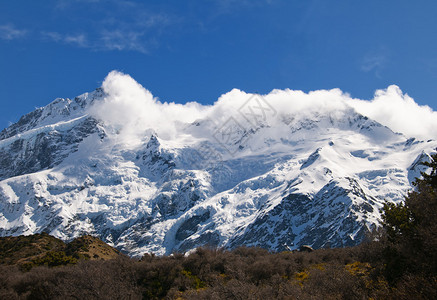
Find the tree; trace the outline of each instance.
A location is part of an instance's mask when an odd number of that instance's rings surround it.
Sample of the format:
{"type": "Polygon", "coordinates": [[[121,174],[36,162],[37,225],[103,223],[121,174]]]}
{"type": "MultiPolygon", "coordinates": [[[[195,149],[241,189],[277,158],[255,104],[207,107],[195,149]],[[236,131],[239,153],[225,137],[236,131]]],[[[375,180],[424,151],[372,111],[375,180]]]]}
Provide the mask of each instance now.
{"type": "Polygon", "coordinates": [[[431,162],[425,162],[424,165],[430,167],[430,171],[421,173],[422,179],[417,178],[414,184],[416,189],[408,193],[403,203],[396,204],[388,203],[384,205],[382,218],[388,241],[384,251],[384,258],[386,262],[386,275],[389,280],[395,280],[407,273],[418,273],[435,276],[437,275],[437,234],[437,153],[431,156],[431,162]]]}
{"type": "Polygon", "coordinates": [[[421,174],[423,178],[422,180],[419,180],[419,182],[423,182],[428,185],[434,188],[435,190],[437,187],[437,154],[435,154],[431,156],[431,162],[424,162],[423,165],[424,165],[431,168],[431,170],[430,174],[424,173],[426,172],[421,172],[421,174]]]}

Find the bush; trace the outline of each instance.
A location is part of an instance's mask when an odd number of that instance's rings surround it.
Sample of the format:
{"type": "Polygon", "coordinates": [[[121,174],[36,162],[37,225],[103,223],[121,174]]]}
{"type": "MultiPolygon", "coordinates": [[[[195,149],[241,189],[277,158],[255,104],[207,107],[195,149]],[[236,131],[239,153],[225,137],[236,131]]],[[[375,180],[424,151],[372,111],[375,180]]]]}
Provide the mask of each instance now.
{"type": "Polygon", "coordinates": [[[67,256],[64,251],[49,251],[43,256],[32,260],[32,265],[35,266],[40,266],[44,265],[50,267],[52,267],[64,265],[75,264],[77,263],[77,259],[71,256],[67,256]]]}

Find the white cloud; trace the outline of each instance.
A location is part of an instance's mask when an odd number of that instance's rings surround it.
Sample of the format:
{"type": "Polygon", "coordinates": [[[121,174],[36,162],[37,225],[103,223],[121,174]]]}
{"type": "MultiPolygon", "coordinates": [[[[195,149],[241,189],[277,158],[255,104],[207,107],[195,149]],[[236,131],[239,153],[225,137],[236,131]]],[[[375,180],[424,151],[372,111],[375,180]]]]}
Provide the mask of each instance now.
{"type": "Polygon", "coordinates": [[[64,39],[65,42],[69,44],[74,44],[80,47],[89,47],[88,44],[87,39],[85,34],[77,34],[75,35],[66,35],[64,39]]]}
{"type": "Polygon", "coordinates": [[[272,5],[277,0],[212,0],[212,2],[216,4],[221,13],[228,12],[230,12],[239,8],[258,6],[272,5]]]}
{"type": "Polygon", "coordinates": [[[11,40],[23,37],[24,36],[27,34],[27,30],[22,29],[18,29],[14,27],[15,26],[11,24],[8,24],[4,25],[0,25],[0,39],[9,40],[11,40]]]}
{"type": "Polygon", "coordinates": [[[98,51],[114,51],[112,50],[122,51],[126,50],[135,51],[146,54],[148,51],[146,44],[149,46],[154,44],[153,40],[147,42],[144,37],[145,33],[144,32],[128,31],[118,29],[114,30],[103,30],[97,34],[94,34],[94,38],[90,38],[85,34],[64,34],[57,32],[40,32],[43,39],[50,40],[57,43],[68,44],[83,48],[87,48],[98,51]]]}
{"type": "Polygon", "coordinates": [[[416,103],[413,98],[409,97],[407,94],[403,94],[399,87],[392,85],[384,90],[377,90],[373,100],[369,101],[355,99],[351,99],[347,102],[359,112],[387,126],[393,130],[412,137],[416,137],[424,139],[437,138],[437,112],[433,111],[429,106],[422,106],[416,103]]]}
{"type": "Polygon", "coordinates": [[[363,71],[367,72],[383,67],[383,66],[385,62],[385,56],[381,55],[383,54],[378,54],[376,55],[369,55],[365,56],[362,62],[361,68],[363,71]]]}
{"type": "Polygon", "coordinates": [[[143,53],[148,53],[151,47],[156,47],[158,38],[165,29],[176,21],[174,17],[173,18],[161,12],[153,12],[144,8],[142,4],[131,2],[116,2],[117,13],[111,13],[107,18],[97,21],[97,29],[95,33],[97,42],[94,46],[95,49],[100,50],[136,51],[143,53]]]}
{"type": "Polygon", "coordinates": [[[173,138],[177,132],[178,122],[189,123],[201,117],[208,108],[196,103],[188,103],[184,105],[172,103],[162,103],[149,92],[128,75],[115,71],[111,71],[103,82],[102,87],[107,95],[103,103],[99,103],[91,109],[91,113],[102,120],[116,132],[121,132],[124,139],[134,141],[143,136],[144,132],[150,129],[154,129],[158,132],[160,137],[167,139],[173,138]]]}
{"type": "Polygon", "coordinates": [[[161,11],[151,10],[147,4],[139,2],[125,1],[105,0],[104,6],[99,4],[100,0],[76,0],[72,1],[62,1],[54,8],[59,10],[59,13],[67,13],[71,10],[83,10],[82,16],[69,20],[72,27],[79,25],[81,29],[85,25],[87,29],[86,34],[73,35],[69,33],[46,33],[46,37],[56,42],[67,43],[81,47],[89,48],[95,51],[134,51],[142,53],[148,53],[150,49],[156,47],[158,43],[160,35],[165,31],[167,27],[177,22],[178,18],[167,14],[161,11]],[[93,11],[97,6],[99,9],[99,13],[91,18],[87,17],[89,11],[93,11]]]}
{"type": "MultiPolygon", "coordinates": [[[[102,0],[57,0],[57,1],[53,8],[56,10],[61,11],[66,10],[70,8],[75,5],[83,5],[98,4],[102,2],[102,0]]],[[[106,1],[108,0],[103,0],[106,1]]]]}
{"type": "MultiPolygon", "coordinates": [[[[171,140],[179,134],[182,127],[200,119],[208,119],[217,125],[223,124],[230,116],[239,116],[238,110],[254,95],[235,89],[223,95],[211,106],[206,106],[193,102],[185,104],[162,103],[138,83],[128,75],[113,70],[105,79],[102,86],[107,95],[104,101],[97,104],[92,108],[91,113],[100,119],[116,132],[123,133],[118,136],[132,142],[139,141],[150,128],[156,131],[161,138],[171,140]]],[[[387,126],[396,132],[400,132],[409,137],[416,137],[422,139],[437,138],[437,113],[427,106],[420,106],[412,98],[405,94],[396,86],[391,86],[384,90],[378,90],[373,100],[369,101],[352,98],[338,89],[313,91],[308,93],[290,90],[274,90],[262,98],[278,113],[269,115],[267,121],[272,125],[281,120],[281,116],[288,114],[300,117],[328,114],[334,116],[354,109],[358,112],[387,126]]]]}
{"type": "Polygon", "coordinates": [[[147,53],[147,52],[143,39],[144,33],[140,32],[131,31],[129,32],[125,32],[121,30],[117,29],[111,31],[105,30],[101,32],[101,36],[100,38],[102,42],[95,46],[106,50],[120,50],[118,51],[126,50],[130,50],[137,51],[143,53],[147,53]]]}
{"type": "Polygon", "coordinates": [[[382,71],[385,67],[388,62],[388,50],[384,47],[380,47],[379,49],[373,50],[369,52],[362,58],[360,67],[362,71],[367,72],[372,72],[374,73],[376,77],[381,78],[381,73],[382,71]]]}
{"type": "Polygon", "coordinates": [[[64,40],[64,38],[60,33],[56,32],[47,32],[43,31],[45,32],[41,32],[42,37],[45,39],[49,39],[56,42],[59,42],[64,40]]]}
{"type": "Polygon", "coordinates": [[[69,44],[75,45],[79,47],[86,48],[90,47],[85,34],[69,34],[65,35],[58,32],[41,32],[42,37],[58,43],[69,44]]]}

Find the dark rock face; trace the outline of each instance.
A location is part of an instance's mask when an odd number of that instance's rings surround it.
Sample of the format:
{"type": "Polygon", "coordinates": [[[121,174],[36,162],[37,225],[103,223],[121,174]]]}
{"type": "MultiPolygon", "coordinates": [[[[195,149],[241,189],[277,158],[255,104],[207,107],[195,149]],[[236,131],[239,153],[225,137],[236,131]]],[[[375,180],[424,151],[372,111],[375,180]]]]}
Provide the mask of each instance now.
{"type": "Polygon", "coordinates": [[[321,148],[318,148],[316,151],[311,154],[308,158],[302,165],[300,169],[302,170],[302,169],[306,168],[315,162],[320,156],[320,152],[321,148]]]}
{"type": "Polygon", "coordinates": [[[43,108],[39,108],[34,111],[27,114],[20,118],[18,122],[13,124],[7,128],[3,129],[0,133],[0,140],[3,140],[11,137],[19,133],[26,131],[35,127],[38,123],[40,119],[43,112],[43,108]]]}
{"type": "Polygon", "coordinates": [[[53,130],[45,132],[41,132],[28,138],[18,138],[7,146],[0,149],[0,180],[16,176],[35,172],[46,169],[52,168],[61,162],[70,154],[77,151],[80,142],[90,135],[97,132],[104,136],[104,132],[98,128],[98,122],[94,119],[89,117],[64,132],[53,130]]]}
{"type": "Polygon", "coordinates": [[[244,231],[229,242],[230,249],[243,244],[250,246],[259,245],[277,251],[284,251],[304,245],[311,245],[315,248],[352,246],[362,241],[368,231],[364,223],[358,221],[358,216],[353,212],[366,213],[373,213],[373,207],[366,202],[355,204],[352,200],[354,196],[360,199],[366,199],[369,203],[373,203],[373,199],[365,195],[356,180],[345,178],[340,181],[333,180],[326,185],[312,197],[301,194],[290,194],[282,199],[281,203],[249,225],[244,231]],[[357,233],[351,237],[352,232],[357,233]]]}
{"type": "Polygon", "coordinates": [[[160,144],[156,136],[152,135],[148,143],[147,143],[145,151],[141,155],[144,165],[148,166],[151,175],[153,176],[155,180],[159,180],[171,170],[176,167],[173,156],[168,152],[162,149],[160,144]]]}
{"type": "Polygon", "coordinates": [[[212,247],[213,248],[218,246],[220,241],[220,237],[218,233],[210,231],[198,237],[198,238],[186,240],[178,247],[178,251],[183,252],[202,246],[212,247]]]}
{"type": "Polygon", "coordinates": [[[184,240],[196,232],[199,224],[209,219],[210,215],[209,212],[207,212],[203,214],[198,216],[196,215],[184,221],[182,225],[179,228],[175,236],[177,240],[182,241],[184,240]]]}
{"type": "Polygon", "coordinates": [[[84,109],[90,106],[98,99],[102,98],[104,94],[103,90],[99,87],[94,92],[77,97],[72,100],[59,98],[55,100],[46,106],[35,110],[21,117],[19,121],[6,128],[0,132],[0,180],[15,176],[31,173],[46,169],[52,168],[61,162],[71,153],[77,151],[80,142],[93,133],[99,132],[100,139],[105,136],[103,129],[98,127],[98,121],[91,117],[84,117],[84,109]],[[65,124],[57,127],[52,125],[61,121],[73,122],[71,125],[65,124]],[[82,117],[77,120],[73,120],[78,117],[82,117]],[[8,139],[12,139],[9,143],[8,139]]]}

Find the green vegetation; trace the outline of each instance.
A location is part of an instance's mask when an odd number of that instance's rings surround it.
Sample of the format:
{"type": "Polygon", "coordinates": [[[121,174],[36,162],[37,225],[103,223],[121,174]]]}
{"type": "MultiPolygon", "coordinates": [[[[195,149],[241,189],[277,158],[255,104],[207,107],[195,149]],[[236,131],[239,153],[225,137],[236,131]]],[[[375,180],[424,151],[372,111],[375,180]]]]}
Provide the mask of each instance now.
{"type": "Polygon", "coordinates": [[[413,277],[429,278],[429,281],[437,280],[437,222],[437,154],[432,156],[432,161],[424,164],[432,169],[430,174],[422,173],[423,179],[418,179],[414,184],[417,188],[408,194],[405,199],[404,203],[394,204],[386,204],[383,209],[384,237],[386,240],[381,241],[383,248],[383,257],[385,265],[384,273],[386,277],[392,284],[413,277]]]}
{"type": "Polygon", "coordinates": [[[430,164],[431,173],[416,181],[416,190],[409,193],[403,204],[386,204],[383,209],[383,228],[377,231],[369,241],[355,247],[334,249],[321,249],[311,252],[291,252],[271,253],[264,249],[243,247],[232,250],[200,248],[189,255],[175,254],[163,257],[146,254],[139,260],[120,255],[109,255],[112,248],[87,235],[63,247],[56,239],[47,235],[17,238],[15,242],[8,238],[0,239],[0,299],[199,299],[437,299],[437,259],[435,251],[437,244],[436,225],[437,215],[437,155],[430,164]],[[19,269],[18,265],[23,266],[23,261],[32,267],[19,269]],[[91,260],[98,253],[100,258],[91,260]],[[104,257],[114,259],[100,260],[104,257]]]}
{"type": "Polygon", "coordinates": [[[112,259],[120,255],[120,252],[106,244],[97,238],[87,235],[75,239],[67,244],[60,240],[45,233],[27,236],[11,237],[0,238],[0,264],[13,265],[18,265],[21,270],[28,271],[32,268],[38,266],[43,266],[54,267],[75,264],[81,260],[101,260],[112,259]]]}
{"type": "Polygon", "coordinates": [[[62,241],[51,236],[45,233],[27,236],[13,237],[6,237],[0,238],[0,264],[19,264],[23,262],[29,261],[41,255],[44,255],[48,251],[60,251],[64,249],[65,245],[62,241]]]}

